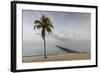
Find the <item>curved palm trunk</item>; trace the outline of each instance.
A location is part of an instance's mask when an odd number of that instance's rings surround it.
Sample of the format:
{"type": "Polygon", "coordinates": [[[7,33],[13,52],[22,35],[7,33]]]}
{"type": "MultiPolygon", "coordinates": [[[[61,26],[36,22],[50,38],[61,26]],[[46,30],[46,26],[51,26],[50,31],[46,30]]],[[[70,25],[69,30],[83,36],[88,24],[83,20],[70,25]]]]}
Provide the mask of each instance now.
{"type": "Polygon", "coordinates": [[[44,58],[47,58],[46,51],[46,45],[45,36],[44,38],[44,58]]]}

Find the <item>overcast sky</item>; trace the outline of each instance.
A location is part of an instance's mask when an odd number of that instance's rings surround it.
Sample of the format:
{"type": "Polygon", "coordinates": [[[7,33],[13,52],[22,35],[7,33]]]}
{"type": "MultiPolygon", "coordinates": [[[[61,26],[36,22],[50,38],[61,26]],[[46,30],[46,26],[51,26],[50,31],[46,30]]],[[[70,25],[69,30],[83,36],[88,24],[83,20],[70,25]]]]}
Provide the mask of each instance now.
{"type": "Polygon", "coordinates": [[[34,23],[35,20],[38,19],[44,14],[44,15],[49,17],[51,21],[53,26],[54,26],[54,29],[52,30],[52,34],[46,34],[46,38],[47,46],[48,51],[53,50],[55,47],[55,45],[59,45],[63,47],[77,50],[84,51],[89,51],[90,49],[90,42],[91,36],[90,31],[91,33],[90,29],[91,31],[90,26],[91,28],[90,23],[91,25],[90,16],[92,16],[88,13],[84,13],[68,12],[55,12],[39,11],[27,10],[23,10],[23,50],[26,54],[28,51],[28,53],[32,51],[32,50],[37,48],[37,49],[39,52],[42,46],[43,48],[43,42],[40,32],[41,34],[41,29],[39,30],[34,30],[33,28],[35,24],[34,23]],[[51,48],[53,49],[50,49],[51,48]]]}

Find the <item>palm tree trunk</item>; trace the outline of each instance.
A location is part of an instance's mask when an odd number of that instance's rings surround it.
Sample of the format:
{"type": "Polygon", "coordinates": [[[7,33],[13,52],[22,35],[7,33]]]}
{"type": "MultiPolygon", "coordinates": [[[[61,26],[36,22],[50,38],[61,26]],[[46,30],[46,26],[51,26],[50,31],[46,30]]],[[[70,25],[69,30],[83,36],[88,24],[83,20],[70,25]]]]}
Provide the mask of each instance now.
{"type": "Polygon", "coordinates": [[[45,29],[43,29],[42,32],[42,37],[44,41],[44,58],[47,58],[46,51],[46,46],[45,35],[45,29]]]}
{"type": "Polygon", "coordinates": [[[47,58],[46,51],[46,45],[45,36],[44,38],[44,58],[47,58]]]}

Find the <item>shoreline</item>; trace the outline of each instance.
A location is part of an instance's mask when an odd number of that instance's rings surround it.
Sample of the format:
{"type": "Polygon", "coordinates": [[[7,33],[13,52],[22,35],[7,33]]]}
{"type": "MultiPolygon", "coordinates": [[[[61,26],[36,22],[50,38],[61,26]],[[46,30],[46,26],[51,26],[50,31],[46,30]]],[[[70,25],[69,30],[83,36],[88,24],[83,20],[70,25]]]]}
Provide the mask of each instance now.
{"type": "Polygon", "coordinates": [[[86,52],[88,53],[68,53],[64,54],[52,55],[47,55],[47,58],[45,60],[44,56],[24,56],[22,57],[22,61],[23,63],[34,62],[40,62],[53,61],[63,61],[76,60],[85,60],[90,59],[90,53],[86,52]]]}

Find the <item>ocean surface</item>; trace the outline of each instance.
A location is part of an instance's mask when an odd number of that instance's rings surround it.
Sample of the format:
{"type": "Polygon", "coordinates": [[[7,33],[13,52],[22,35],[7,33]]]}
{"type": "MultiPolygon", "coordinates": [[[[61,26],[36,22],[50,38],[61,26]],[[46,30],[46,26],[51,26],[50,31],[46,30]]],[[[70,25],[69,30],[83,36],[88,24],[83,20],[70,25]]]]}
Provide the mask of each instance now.
{"type": "MultiPolygon", "coordinates": [[[[58,45],[65,48],[76,51],[83,52],[90,52],[90,44],[85,42],[79,43],[81,44],[77,43],[79,44],[75,43],[70,42],[72,43],[61,42],[63,43],[60,42],[60,43],[57,41],[56,41],[52,43],[51,42],[47,42],[46,47],[46,54],[49,55],[63,54],[67,52],[60,49],[57,47],[55,46],[58,45]]],[[[44,55],[44,48],[43,44],[44,46],[43,41],[41,42],[37,42],[37,43],[33,41],[34,42],[28,43],[30,42],[26,43],[23,43],[23,50],[22,55],[25,56],[33,56],[40,55],[44,55]]]]}

